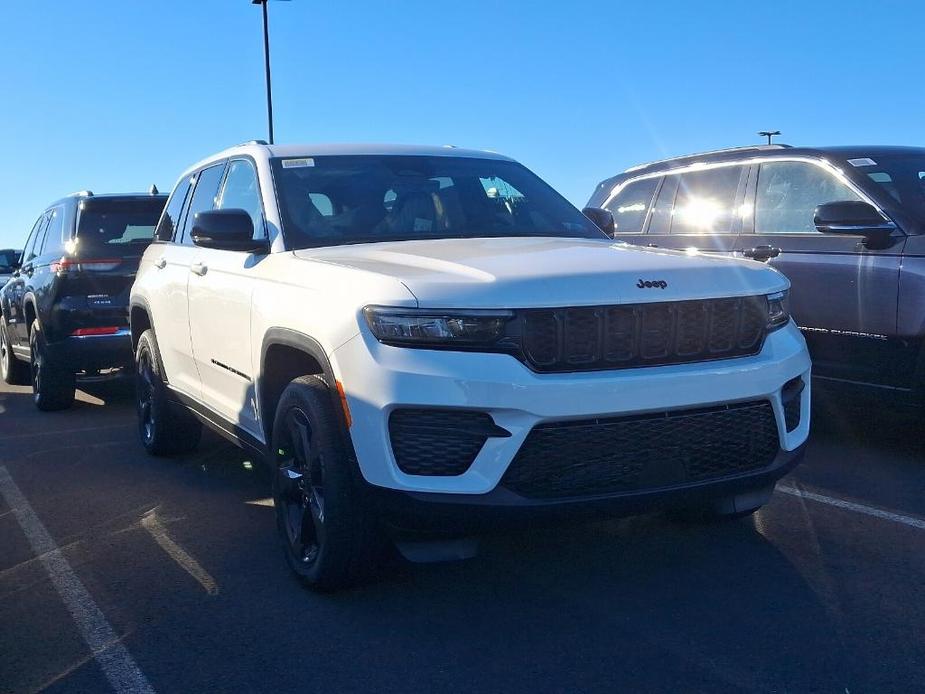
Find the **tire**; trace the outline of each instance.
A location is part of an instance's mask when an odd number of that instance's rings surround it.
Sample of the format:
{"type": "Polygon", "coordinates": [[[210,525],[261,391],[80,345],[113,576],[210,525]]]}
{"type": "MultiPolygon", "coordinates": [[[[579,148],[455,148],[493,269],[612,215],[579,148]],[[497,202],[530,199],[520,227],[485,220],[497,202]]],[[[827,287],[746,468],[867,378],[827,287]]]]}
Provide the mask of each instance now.
{"type": "Polygon", "coordinates": [[[328,386],[321,377],[303,376],[292,381],[285,389],[277,406],[273,427],[273,489],[278,531],[287,563],[302,583],[313,590],[330,591],[350,586],[368,577],[385,559],[387,544],[376,517],[351,469],[352,463],[345,449],[343,429],[328,386]]]}
{"type": "Polygon", "coordinates": [[[70,408],[75,398],[76,377],[73,371],[55,363],[49,356],[44,336],[37,320],[34,320],[30,329],[31,369],[31,377],[34,404],[40,411],[56,411],[70,408]]]}
{"type": "Polygon", "coordinates": [[[4,320],[0,317],[0,376],[4,383],[11,385],[30,385],[29,365],[19,359],[13,354],[7,325],[4,320]]]}
{"type": "Polygon", "coordinates": [[[143,446],[149,454],[156,456],[173,455],[190,452],[198,445],[202,431],[202,424],[183,407],[169,401],[162,364],[154,331],[150,328],[140,336],[136,350],[135,364],[136,384],[135,392],[139,436],[143,446]]]}

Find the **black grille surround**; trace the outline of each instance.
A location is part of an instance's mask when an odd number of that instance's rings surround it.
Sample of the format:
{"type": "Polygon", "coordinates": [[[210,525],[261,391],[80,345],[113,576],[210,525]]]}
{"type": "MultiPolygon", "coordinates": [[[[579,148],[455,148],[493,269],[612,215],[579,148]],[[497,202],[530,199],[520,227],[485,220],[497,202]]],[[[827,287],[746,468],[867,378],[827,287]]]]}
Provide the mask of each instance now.
{"type": "Polygon", "coordinates": [[[763,400],[703,409],[675,410],[653,414],[547,423],[536,426],[529,434],[502,478],[501,485],[523,497],[537,499],[590,497],[617,493],[677,487],[759,471],[772,464],[779,450],[778,428],[770,401],[763,400]]]}
{"type": "Polygon", "coordinates": [[[466,410],[419,408],[401,408],[393,411],[389,418],[389,431],[393,454],[400,471],[410,475],[441,476],[457,476],[467,472],[489,437],[510,437],[509,432],[497,426],[488,413],[466,410]]]}
{"type": "Polygon", "coordinates": [[[644,367],[716,360],[754,355],[762,349],[767,332],[768,307],[765,295],[748,297],[557,309],[528,309],[519,312],[521,359],[536,372],[567,372],[644,367]]]}

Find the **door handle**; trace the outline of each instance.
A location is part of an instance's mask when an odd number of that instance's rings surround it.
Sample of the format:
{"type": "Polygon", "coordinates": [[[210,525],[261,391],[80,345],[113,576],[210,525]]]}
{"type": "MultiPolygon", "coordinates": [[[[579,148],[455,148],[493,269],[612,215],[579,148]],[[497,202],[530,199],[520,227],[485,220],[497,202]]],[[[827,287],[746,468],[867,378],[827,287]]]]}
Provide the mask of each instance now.
{"type": "Polygon", "coordinates": [[[154,266],[158,269],[164,269],[167,264],[166,258],[162,256],[154,260],[154,266]]]}
{"type": "Polygon", "coordinates": [[[764,262],[772,258],[778,257],[781,253],[781,249],[779,248],[768,245],[762,245],[752,248],[743,250],[742,253],[744,257],[764,262]]]}
{"type": "Polygon", "coordinates": [[[195,262],[190,267],[191,272],[199,276],[205,275],[208,269],[207,266],[200,262],[195,262]]]}
{"type": "Polygon", "coordinates": [[[659,247],[658,244],[650,243],[645,245],[647,246],[645,247],[652,248],[657,248],[659,247]]]}

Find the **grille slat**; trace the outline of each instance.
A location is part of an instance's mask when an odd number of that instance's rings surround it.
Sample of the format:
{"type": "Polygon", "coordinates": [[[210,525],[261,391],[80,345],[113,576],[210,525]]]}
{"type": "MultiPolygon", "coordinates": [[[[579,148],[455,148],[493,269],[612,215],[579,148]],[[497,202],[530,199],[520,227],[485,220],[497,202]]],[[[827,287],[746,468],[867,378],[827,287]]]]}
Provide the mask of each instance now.
{"type": "Polygon", "coordinates": [[[525,360],[534,370],[544,372],[576,371],[676,364],[753,355],[760,351],[766,334],[767,306],[765,296],[739,298],[593,307],[525,310],[523,318],[523,352],[525,360]]]}
{"type": "Polygon", "coordinates": [[[650,415],[541,424],[532,430],[504,475],[501,484],[511,490],[528,498],[553,498],[578,497],[685,485],[758,470],[771,464],[779,449],[778,430],[772,407],[768,400],[710,409],[670,411],[650,415]]]}

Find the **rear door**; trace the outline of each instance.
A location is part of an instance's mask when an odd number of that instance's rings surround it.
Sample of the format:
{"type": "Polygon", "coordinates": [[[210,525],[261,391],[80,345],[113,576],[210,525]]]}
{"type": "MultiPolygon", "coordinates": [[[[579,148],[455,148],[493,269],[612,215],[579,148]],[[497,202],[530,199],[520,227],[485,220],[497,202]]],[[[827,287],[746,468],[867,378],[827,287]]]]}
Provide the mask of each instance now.
{"type": "Polygon", "coordinates": [[[889,248],[873,250],[866,247],[861,236],[822,234],[816,230],[813,221],[815,206],[828,202],[865,199],[834,171],[820,163],[805,161],[768,160],[755,167],[755,182],[750,191],[754,212],[748,223],[749,228],[738,239],[737,252],[748,255],[755,248],[770,247],[781,252],[768,262],[788,277],[792,283],[791,308],[794,319],[804,332],[813,358],[815,375],[887,385],[900,385],[902,369],[891,336],[896,334],[898,288],[903,239],[898,237],[889,248]]]}
{"type": "Polygon", "coordinates": [[[666,175],[658,192],[656,202],[651,212],[645,242],[648,246],[681,250],[695,250],[708,253],[733,254],[736,238],[742,228],[742,205],[745,198],[747,167],[740,165],[722,165],[706,168],[690,169],[680,173],[666,175]]]}
{"type": "Polygon", "coordinates": [[[24,304],[27,293],[31,291],[34,272],[34,261],[36,257],[36,247],[40,247],[50,216],[44,211],[35,224],[26,242],[20,261],[20,267],[16,276],[11,280],[7,291],[9,298],[9,309],[8,322],[10,330],[10,338],[14,347],[22,354],[24,349],[28,354],[28,332],[27,317],[24,304]]]}
{"type": "Polygon", "coordinates": [[[190,234],[193,218],[197,212],[212,209],[224,171],[224,162],[208,167],[185,179],[178,184],[158,225],[157,233],[159,254],[153,254],[154,270],[148,270],[154,278],[149,285],[148,299],[162,360],[169,383],[179,391],[197,399],[201,399],[201,386],[200,375],[193,354],[190,332],[190,322],[188,292],[192,265],[198,249],[193,246],[190,234]],[[170,242],[159,242],[169,238],[170,242]]]}
{"type": "MultiPolygon", "coordinates": [[[[263,439],[257,417],[250,319],[254,277],[262,257],[246,252],[200,248],[194,250],[188,290],[192,349],[200,376],[203,401],[225,418],[259,439],[263,439]]],[[[231,159],[215,205],[216,209],[243,209],[249,213],[253,221],[255,238],[267,238],[256,167],[249,159],[231,159]]]]}

